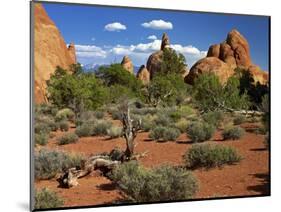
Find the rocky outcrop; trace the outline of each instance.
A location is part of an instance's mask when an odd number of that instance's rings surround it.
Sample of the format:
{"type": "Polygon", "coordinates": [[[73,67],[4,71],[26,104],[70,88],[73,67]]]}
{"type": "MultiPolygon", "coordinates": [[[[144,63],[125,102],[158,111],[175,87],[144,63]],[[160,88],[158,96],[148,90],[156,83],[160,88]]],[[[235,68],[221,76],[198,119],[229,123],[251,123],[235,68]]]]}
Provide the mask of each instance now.
{"type": "Polygon", "coordinates": [[[186,76],[185,81],[193,85],[193,81],[199,74],[207,72],[212,72],[219,76],[221,82],[224,82],[228,79],[226,78],[231,76],[230,73],[234,74],[234,70],[237,68],[247,69],[253,76],[255,83],[266,84],[268,80],[268,73],[262,70],[257,66],[252,63],[250,56],[250,49],[247,40],[235,29],[229,32],[225,41],[219,44],[215,44],[210,46],[207,54],[207,57],[200,60],[191,68],[189,74],[186,76]],[[214,69],[218,68],[220,62],[219,68],[222,73],[214,69]],[[211,57],[213,59],[207,59],[211,57]],[[230,67],[231,71],[228,71],[230,67]]]}
{"type": "Polygon", "coordinates": [[[147,85],[149,83],[150,79],[150,74],[146,67],[143,65],[142,65],[138,71],[136,77],[143,82],[144,85],[147,85]]]}
{"type": "Polygon", "coordinates": [[[162,38],[161,48],[162,52],[165,48],[169,48],[170,47],[170,43],[168,35],[165,33],[163,33],[162,38]]]}
{"type": "MultiPolygon", "coordinates": [[[[166,47],[167,48],[171,49],[170,44],[169,38],[167,34],[165,32],[162,37],[161,47],[160,50],[159,50],[155,52],[150,55],[147,61],[146,67],[150,74],[150,79],[152,79],[155,73],[159,72],[160,71],[163,60],[163,51],[166,47]]],[[[188,69],[189,68],[185,67],[183,73],[184,71],[183,76],[187,75],[188,69]]]]}
{"type": "Polygon", "coordinates": [[[46,81],[55,70],[57,66],[59,66],[65,69],[68,69],[70,65],[76,63],[76,58],[74,44],[71,44],[68,48],[60,32],[53,21],[49,17],[42,5],[39,3],[34,3],[34,81],[35,79],[34,86],[35,103],[42,103],[47,101],[46,96],[46,81]]]}
{"type": "Polygon", "coordinates": [[[215,57],[207,57],[202,59],[201,59],[194,64],[189,73],[185,78],[185,82],[189,84],[193,84],[195,79],[199,75],[203,73],[212,73],[218,76],[221,83],[225,83],[229,77],[233,75],[234,74],[234,70],[226,63],[215,57]]]}
{"type": "Polygon", "coordinates": [[[124,56],[122,61],[121,64],[124,69],[133,74],[134,72],[134,68],[133,64],[131,60],[128,56],[124,56]]]}

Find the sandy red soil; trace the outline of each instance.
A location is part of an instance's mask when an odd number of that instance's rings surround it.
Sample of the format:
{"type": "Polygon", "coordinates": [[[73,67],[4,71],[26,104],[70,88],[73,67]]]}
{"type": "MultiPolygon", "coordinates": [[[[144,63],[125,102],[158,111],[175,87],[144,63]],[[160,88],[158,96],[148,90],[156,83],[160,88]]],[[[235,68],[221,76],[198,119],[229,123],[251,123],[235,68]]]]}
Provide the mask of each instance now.
{"type": "MultiPolygon", "coordinates": [[[[269,193],[269,160],[268,151],[264,147],[264,135],[246,132],[244,136],[239,140],[233,141],[222,141],[221,131],[217,131],[212,139],[207,142],[233,146],[238,150],[243,159],[239,164],[210,169],[209,170],[203,169],[193,171],[199,182],[199,190],[194,198],[209,198],[231,196],[265,195],[269,193]]],[[[65,201],[65,206],[76,206],[89,205],[108,204],[120,201],[124,199],[124,195],[111,181],[104,177],[94,173],[93,175],[80,179],[77,187],[68,189],[58,188],[58,184],[55,180],[41,181],[35,183],[36,188],[40,188],[47,187],[58,193],[65,201]]],[[[139,133],[136,139],[138,143],[135,151],[140,153],[148,151],[146,158],[140,159],[141,164],[149,168],[164,164],[183,165],[182,155],[192,146],[187,136],[182,134],[177,142],[156,142],[148,139],[148,133],[139,133]]],[[[78,143],[59,146],[56,142],[56,138],[63,132],[57,132],[55,137],[49,141],[47,148],[64,150],[70,152],[75,152],[87,155],[110,151],[115,147],[125,148],[125,143],[122,138],[114,139],[108,139],[105,137],[94,137],[80,138],[78,143]]],[[[256,125],[250,124],[244,124],[243,128],[252,128],[256,125]]]]}

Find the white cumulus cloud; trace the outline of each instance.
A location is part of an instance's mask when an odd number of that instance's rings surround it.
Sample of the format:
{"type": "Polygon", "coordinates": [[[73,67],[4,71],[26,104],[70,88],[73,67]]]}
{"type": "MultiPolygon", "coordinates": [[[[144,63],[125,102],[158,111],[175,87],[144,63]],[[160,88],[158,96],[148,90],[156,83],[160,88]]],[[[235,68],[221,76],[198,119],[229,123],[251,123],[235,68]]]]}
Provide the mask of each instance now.
{"type": "Polygon", "coordinates": [[[156,40],[157,38],[155,35],[151,35],[147,37],[147,39],[152,40],[156,40]]]}
{"type": "Polygon", "coordinates": [[[163,20],[159,19],[161,20],[153,20],[149,22],[142,23],[141,25],[146,28],[149,28],[159,30],[169,30],[173,29],[173,24],[171,22],[167,22],[163,20]]]}
{"type": "Polygon", "coordinates": [[[86,57],[88,58],[93,57],[97,57],[106,58],[107,54],[107,52],[100,47],[93,45],[75,45],[76,53],[77,57],[86,57]]]}
{"type": "Polygon", "coordinates": [[[110,23],[106,25],[105,25],[104,29],[107,31],[116,31],[118,32],[122,30],[126,30],[127,28],[126,26],[118,22],[113,22],[115,23],[110,23]]]}

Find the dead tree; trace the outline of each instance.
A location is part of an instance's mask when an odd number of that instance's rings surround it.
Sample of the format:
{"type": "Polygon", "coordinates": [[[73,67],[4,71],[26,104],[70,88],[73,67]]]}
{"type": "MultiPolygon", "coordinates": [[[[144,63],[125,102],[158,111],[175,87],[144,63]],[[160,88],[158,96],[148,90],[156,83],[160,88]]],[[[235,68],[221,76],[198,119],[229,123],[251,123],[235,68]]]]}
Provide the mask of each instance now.
{"type": "Polygon", "coordinates": [[[135,121],[132,119],[131,118],[130,113],[130,109],[128,101],[125,101],[124,104],[121,105],[120,110],[122,111],[122,115],[123,133],[124,137],[126,141],[126,149],[124,153],[124,156],[123,161],[126,161],[131,160],[134,154],[134,149],[136,145],[135,143],[135,139],[137,135],[138,130],[140,130],[141,120],[135,121]]]}

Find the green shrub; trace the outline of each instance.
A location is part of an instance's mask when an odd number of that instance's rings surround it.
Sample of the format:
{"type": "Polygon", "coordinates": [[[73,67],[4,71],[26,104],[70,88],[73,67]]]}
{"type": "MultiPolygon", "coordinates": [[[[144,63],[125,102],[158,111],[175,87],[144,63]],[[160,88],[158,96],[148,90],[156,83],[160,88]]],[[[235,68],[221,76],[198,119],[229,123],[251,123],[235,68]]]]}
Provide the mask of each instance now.
{"type": "Polygon", "coordinates": [[[148,202],[163,201],[180,200],[184,200],[192,198],[198,188],[197,180],[192,174],[192,173],[180,168],[176,168],[169,166],[164,166],[151,170],[146,169],[139,165],[134,161],[124,163],[115,169],[114,169],[110,177],[130,198],[133,202],[148,202]]]}
{"type": "Polygon", "coordinates": [[[217,127],[218,127],[223,118],[223,112],[221,111],[213,111],[211,112],[210,112],[203,114],[202,119],[203,117],[203,120],[209,124],[214,126],[217,127]]]}
{"type": "Polygon", "coordinates": [[[107,135],[107,130],[111,128],[112,124],[111,122],[103,120],[99,120],[94,126],[93,131],[93,135],[107,135]]]}
{"type": "Polygon", "coordinates": [[[112,119],[115,120],[121,120],[122,118],[122,113],[118,110],[112,110],[111,113],[112,119]]]}
{"type": "Polygon", "coordinates": [[[44,123],[35,123],[34,128],[35,133],[39,133],[37,134],[43,133],[48,134],[51,130],[50,126],[48,124],[44,123]]]}
{"type": "Polygon", "coordinates": [[[39,191],[35,191],[35,206],[34,204],[35,209],[42,209],[53,208],[57,208],[63,206],[64,202],[60,197],[58,197],[56,193],[46,188],[44,188],[39,191]]]}
{"type": "Polygon", "coordinates": [[[58,140],[58,144],[61,145],[69,144],[72,143],[76,143],[78,141],[78,137],[75,133],[69,132],[71,133],[66,133],[62,135],[62,136],[57,139],[58,140]]]}
{"type": "Polygon", "coordinates": [[[215,131],[215,127],[207,123],[199,122],[198,121],[190,124],[187,129],[187,133],[190,138],[191,138],[192,142],[202,142],[210,139],[213,135],[215,131]]]}
{"type": "Polygon", "coordinates": [[[215,167],[219,167],[225,164],[233,164],[240,161],[241,157],[233,147],[228,147],[219,145],[203,144],[195,144],[185,153],[184,157],[185,165],[189,168],[197,168],[204,167],[208,168],[215,167]]]}
{"type": "Polygon", "coordinates": [[[164,131],[163,140],[166,141],[176,141],[176,140],[180,135],[181,134],[179,130],[175,128],[168,128],[164,131]]]}
{"type": "Polygon", "coordinates": [[[175,141],[179,136],[180,135],[180,131],[177,129],[169,127],[168,127],[159,126],[155,128],[150,132],[149,137],[153,139],[153,140],[162,141],[175,141]]]}
{"type": "Polygon", "coordinates": [[[165,126],[165,127],[170,125],[171,124],[171,120],[168,116],[160,114],[158,114],[156,119],[155,120],[155,124],[158,126],[165,126]]]}
{"type": "Polygon", "coordinates": [[[182,117],[181,112],[177,111],[174,111],[170,113],[169,116],[175,123],[177,121],[182,117]]]}
{"type": "Polygon", "coordinates": [[[142,115],[149,115],[147,114],[153,115],[157,113],[157,108],[153,107],[145,107],[143,108],[134,108],[132,111],[133,114],[142,115]]]}
{"type": "Polygon", "coordinates": [[[55,119],[57,122],[65,120],[73,121],[75,117],[75,116],[74,112],[70,109],[69,108],[65,108],[60,110],[59,110],[56,115],[55,118],[55,119]]]}
{"type": "Polygon", "coordinates": [[[186,117],[191,115],[194,114],[194,109],[188,105],[183,105],[179,107],[179,112],[180,112],[182,116],[186,117]]]}
{"type": "Polygon", "coordinates": [[[188,124],[189,123],[186,119],[182,118],[175,123],[175,127],[180,130],[181,134],[182,133],[186,132],[188,124]]]}
{"type": "Polygon", "coordinates": [[[100,111],[95,111],[94,113],[96,118],[99,119],[100,119],[104,118],[104,114],[105,116],[104,112],[100,111]]]}
{"type": "Polygon", "coordinates": [[[83,157],[82,157],[78,155],[67,154],[63,152],[55,150],[49,150],[43,149],[35,153],[34,161],[35,173],[35,178],[38,179],[50,179],[54,177],[59,173],[60,173],[64,170],[71,168],[71,167],[82,166],[83,157]]]}
{"type": "Polygon", "coordinates": [[[225,128],[222,134],[223,134],[224,141],[225,140],[230,139],[235,140],[239,139],[244,135],[245,131],[243,128],[234,126],[233,127],[229,127],[225,128]]]}
{"type": "Polygon", "coordinates": [[[159,140],[163,138],[164,133],[166,129],[167,128],[162,126],[158,126],[154,128],[149,134],[149,138],[153,139],[154,140],[159,140]]]}
{"type": "Polygon", "coordinates": [[[48,141],[48,137],[47,134],[43,133],[35,133],[35,144],[44,145],[46,145],[48,141]]]}
{"type": "Polygon", "coordinates": [[[123,156],[124,156],[124,152],[120,149],[119,148],[115,148],[110,152],[109,157],[110,159],[114,161],[121,161],[123,156]]]}
{"type": "Polygon", "coordinates": [[[85,123],[95,123],[96,121],[96,119],[95,112],[91,111],[85,111],[84,113],[83,111],[75,121],[76,126],[79,126],[85,123]]]}
{"type": "Polygon", "coordinates": [[[77,127],[75,131],[76,134],[80,137],[87,137],[93,135],[94,126],[96,126],[92,123],[83,123],[83,124],[77,127]]]}
{"type": "Polygon", "coordinates": [[[245,122],[246,120],[247,119],[243,116],[241,115],[237,115],[239,116],[236,116],[233,120],[234,125],[239,125],[245,122]]]}
{"type": "Polygon", "coordinates": [[[69,129],[69,125],[68,121],[64,120],[63,120],[59,122],[59,127],[61,131],[68,131],[69,129]]]}
{"type": "Polygon", "coordinates": [[[112,126],[108,129],[107,130],[107,135],[111,137],[109,138],[117,138],[122,136],[123,132],[123,128],[121,127],[116,126],[112,126]]]}

